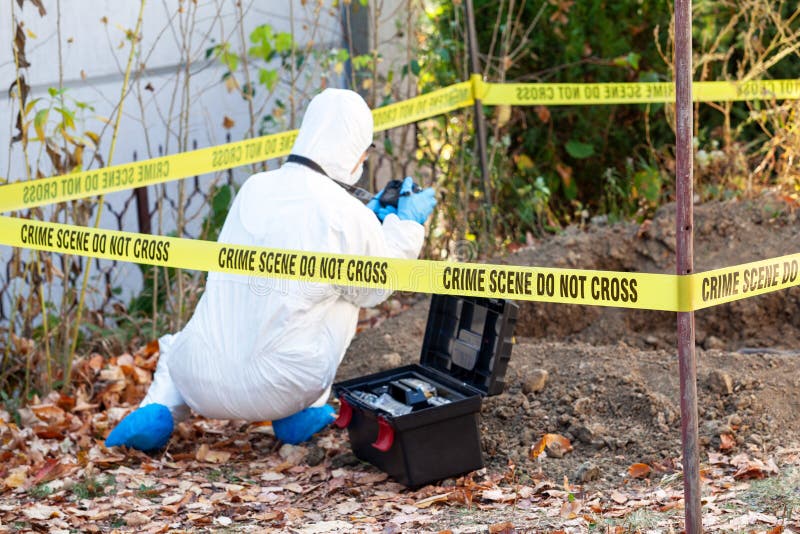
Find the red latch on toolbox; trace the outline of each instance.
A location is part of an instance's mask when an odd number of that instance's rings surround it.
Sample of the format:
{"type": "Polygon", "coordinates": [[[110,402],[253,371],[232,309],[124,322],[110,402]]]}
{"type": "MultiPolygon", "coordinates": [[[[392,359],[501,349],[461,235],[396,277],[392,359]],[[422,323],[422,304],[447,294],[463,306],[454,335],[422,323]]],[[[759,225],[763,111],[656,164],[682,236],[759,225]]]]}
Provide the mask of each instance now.
{"type": "Polygon", "coordinates": [[[334,423],[337,427],[342,428],[346,428],[350,423],[352,418],[353,412],[351,405],[348,403],[344,397],[340,397],[340,411],[338,416],[334,423]]]}
{"type": "Polygon", "coordinates": [[[394,428],[382,417],[377,417],[378,429],[378,435],[374,443],[372,443],[372,447],[386,453],[392,446],[394,439],[394,428]]]}

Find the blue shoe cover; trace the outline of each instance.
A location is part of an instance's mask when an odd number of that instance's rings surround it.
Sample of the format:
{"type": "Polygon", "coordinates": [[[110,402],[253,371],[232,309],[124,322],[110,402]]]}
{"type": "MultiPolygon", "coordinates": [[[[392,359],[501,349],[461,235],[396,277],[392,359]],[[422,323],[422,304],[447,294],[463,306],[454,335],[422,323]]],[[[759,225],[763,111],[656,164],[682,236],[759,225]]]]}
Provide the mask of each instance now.
{"type": "Polygon", "coordinates": [[[174,427],[173,418],[168,408],[160,404],[149,404],[130,413],[114,428],[105,441],[106,447],[118,446],[123,445],[146,452],[160,449],[168,442],[174,427]]]}
{"type": "Polygon", "coordinates": [[[273,421],[273,428],[275,435],[280,441],[291,444],[297,444],[309,440],[311,436],[333,422],[336,418],[333,407],[329,405],[325,405],[321,407],[310,407],[285,418],[273,421]]]}

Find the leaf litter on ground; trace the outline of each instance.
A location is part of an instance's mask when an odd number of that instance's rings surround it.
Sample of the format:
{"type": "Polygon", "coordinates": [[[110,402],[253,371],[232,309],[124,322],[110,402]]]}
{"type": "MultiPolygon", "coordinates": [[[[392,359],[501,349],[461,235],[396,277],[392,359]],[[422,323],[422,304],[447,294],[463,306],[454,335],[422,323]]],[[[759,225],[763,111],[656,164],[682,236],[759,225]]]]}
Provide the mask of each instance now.
{"type": "MultiPolygon", "coordinates": [[[[109,431],[143,398],[158,360],[158,344],[150,343],[137,352],[107,359],[96,353],[76,363],[76,375],[83,379],[72,396],[54,392],[17,412],[18,425],[7,408],[0,406],[0,532],[25,530],[97,532],[116,529],[139,532],[228,528],[250,531],[345,532],[355,531],[410,532],[511,532],[533,528],[546,531],[582,532],[591,527],[621,532],[651,524],[654,531],[681,529],[683,513],[682,472],[665,468],[656,470],[644,462],[631,465],[617,488],[607,491],[564,481],[558,484],[544,478],[518,477],[511,462],[503,472],[480,471],[414,490],[406,489],[381,472],[352,456],[345,432],[329,428],[307,444],[294,446],[277,442],[270,425],[194,417],[179,425],[167,449],[151,455],[119,448],[108,449],[102,444],[109,431]]],[[[789,490],[779,494],[784,499],[795,499],[800,490],[793,466],[800,466],[800,450],[785,449],[772,458],[761,459],[742,451],[729,456],[730,442],[724,441],[719,452],[709,452],[703,466],[704,526],[707,531],[745,530],[757,532],[786,532],[800,529],[789,508],[754,510],[746,500],[754,484],[792,472],[789,490]]],[[[530,462],[556,462],[573,448],[568,440],[559,434],[546,434],[530,447],[530,462]]]]}

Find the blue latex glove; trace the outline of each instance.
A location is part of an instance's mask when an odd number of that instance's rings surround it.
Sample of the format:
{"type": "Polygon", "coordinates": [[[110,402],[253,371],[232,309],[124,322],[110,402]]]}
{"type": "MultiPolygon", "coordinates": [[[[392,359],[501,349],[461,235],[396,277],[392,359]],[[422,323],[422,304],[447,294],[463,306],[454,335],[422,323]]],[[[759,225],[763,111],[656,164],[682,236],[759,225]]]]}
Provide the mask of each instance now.
{"type": "Polygon", "coordinates": [[[149,404],[130,413],[114,428],[105,441],[107,447],[124,445],[145,452],[159,449],[166,445],[172,433],[174,426],[172,415],[166,406],[159,404],[149,404]]]}
{"type": "Polygon", "coordinates": [[[401,195],[398,202],[397,216],[401,219],[415,221],[423,225],[430,215],[437,202],[435,198],[435,191],[431,188],[427,188],[417,193],[413,193],[414,183],[412,177],[406,177],[401,188],[401,195]]]}
{"type": "Polygon", "coordinates": [[[334,421],[336,418],[333,407],[329,405],[325,405],[321,407],[310,407],[285,418],[273,421],[272,424],[275,435],[280,441],[291,444],[297,444],[308,440],[313,435],[334,421]]]}
{"type": "Polygon", "coordinates": [[[393,206],[383,206],[379,201],[381,197],[384,192],[383,188],[379,193],[374,196],[366,205],[370,209],[374,212],[380,221],[382,222],[388,214],[392,213],[397,214],[397,209],[393,206]]]}

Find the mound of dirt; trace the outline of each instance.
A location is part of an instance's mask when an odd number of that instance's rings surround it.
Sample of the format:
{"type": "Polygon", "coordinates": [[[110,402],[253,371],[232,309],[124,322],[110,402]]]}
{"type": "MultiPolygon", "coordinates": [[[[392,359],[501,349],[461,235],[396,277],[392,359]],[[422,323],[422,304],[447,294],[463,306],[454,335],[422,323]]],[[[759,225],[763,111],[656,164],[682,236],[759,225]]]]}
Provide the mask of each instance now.
{"type": "MultiPolygon", "coordinates": [[[[523,474],[611,486],[618,485],[632,463],[646,463],[657,471],[670,472],[681,452],[678,368],[675,347],[675,313],[524,302],[504,393],[483,402],[481,429],[485,458],[490,468],[502,471],[511,460],[523,474]],[[560,458],[529,459],[530,448],[545,433],[557,433],[569,439],[574,449],[560,458]]],[[[769,454],[774,447],[792,445],[800,426],[796,416],[800,405],[800,287],[697,312],[700,433],[703,450],[769,454]]],[[[674,206],[666,206],[644,225],[623,224],[566,230],[563,234],[501,260],[511,264],[645,272],[674,272],[674,206]]],[[[696,235],[696,270],[700,271],[793,253],[800,237],[797,212],[775,197],[764,197],[756,201],[715,203],[695,207],[696,235]]],[[[423,296],[406,312],[358,335],[339,369],[338,381],[418,361],[429,301],[423,296]]]]}
{"type": "MultiPolygon", "coordinates": [[[[516,265],[658,273],[675,273],[675,205],[671,204],[659,209],[653,219],[641,224],[619,224],[611,226],[592,226],[584,230],[572,226],[560,235],[501,260],[516,265]]],[[[794,206],[775,196],[764,196],[754,200],[718,202],[695,206],[695,271],[699,272],[798,252],[800,245],[800,219],[794,206]]],[[[522,303],[517,335],[556,340],[574,340],[597,344],[615,343],[619,340],[641,348],[667,348],[676,346],[675,317],[673,313],[585,306],[568,306],[545,303],[522,303]]],[[[788,290],[698,311],[696,315],[697,343],[706,348],[735,350],[754,347],[770,347],[774,349],[791,349],[800,347],[800,286],[788,290]]]]}

